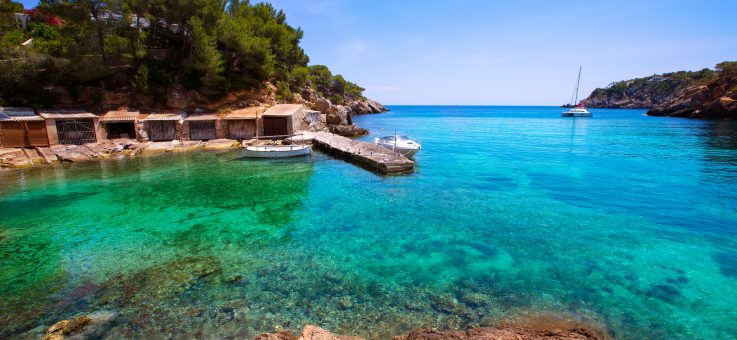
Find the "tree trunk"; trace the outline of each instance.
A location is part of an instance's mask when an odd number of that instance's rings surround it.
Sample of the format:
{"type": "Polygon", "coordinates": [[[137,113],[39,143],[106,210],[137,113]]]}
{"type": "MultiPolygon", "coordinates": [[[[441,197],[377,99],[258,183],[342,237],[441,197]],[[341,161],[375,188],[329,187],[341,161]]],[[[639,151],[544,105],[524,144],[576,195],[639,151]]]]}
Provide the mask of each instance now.
{"type": "Polygon", "coordinates": [[[89,10],[92,16],[95,21],[95,23],[97,30],[97,36],[99,52],[101,56],[102,62],[105,65],[107,65],[107,57],[104,46],[104,34],[102,24],[99,20],[99,8],[93,7],[89,10]]]}

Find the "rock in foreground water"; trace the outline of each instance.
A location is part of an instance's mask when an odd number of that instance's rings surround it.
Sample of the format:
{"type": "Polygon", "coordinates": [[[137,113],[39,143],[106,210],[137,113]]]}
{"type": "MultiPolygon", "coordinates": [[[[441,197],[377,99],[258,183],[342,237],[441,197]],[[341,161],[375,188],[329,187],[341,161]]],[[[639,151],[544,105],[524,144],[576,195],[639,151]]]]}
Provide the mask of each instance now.
{"type": "MultiPolygon", "coordinates": [[[[447,339],[470,340],[531,340],[536,339],[579,340],[590,340],[609,339],[608,335],[601,331],[580,327],[565,329],[552,328],[548,329],[538,329],[509,326],[499,326],[495,327],[485,327],[473,328],[466,331],[441,331],[428,328],[415,330],[408,334],[394,337],[394,340],[436,340],[447,339]]],[[[304,329],[302,335],[298,337],[289,331],[283,331],[275,333],[267,333],[257,336],[255,340],[353,340],[364,339],[360,337],[337,335],[316,326],[308,325],[304,329]]]]}
{"type": "Polygon", "coordinates": [[[42,339],[47,340],[76,339],[92,339],[102,337],[107,330],[116,318],[118,314],[111,312],[104,311],[65,320],[58,322],[51,326],[45,333],[42,339]]]}
{"type": "Polygon", "coordinates": [[[418,329],[406,335],[395,337],[394,340],[434,340],[447,339],[470,340],[485,340],[489,339],[506,340],[521,340],[544,339],[570,340],[601,339],[607,339],[608,337],[595,331],[582,328],[566,330],[559,329],[537,330],[513,327],[480,327],[458,332],[442,331],[431,329],[418,329]]]}

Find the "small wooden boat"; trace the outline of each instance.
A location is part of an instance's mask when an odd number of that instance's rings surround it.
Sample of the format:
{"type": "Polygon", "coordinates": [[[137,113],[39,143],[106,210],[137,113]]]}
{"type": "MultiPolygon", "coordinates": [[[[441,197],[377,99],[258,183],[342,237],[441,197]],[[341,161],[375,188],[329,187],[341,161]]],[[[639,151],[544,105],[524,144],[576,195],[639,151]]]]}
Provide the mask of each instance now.
{"type": "Polygon", "coordinates": [[[245,149],[244,154],[245,157],[254,158],[277,158],[294,157],[310,155],[312,150],[310,145],[294,145],[274,146],[268,145],[266,146],[250,146],[245,149]]]}

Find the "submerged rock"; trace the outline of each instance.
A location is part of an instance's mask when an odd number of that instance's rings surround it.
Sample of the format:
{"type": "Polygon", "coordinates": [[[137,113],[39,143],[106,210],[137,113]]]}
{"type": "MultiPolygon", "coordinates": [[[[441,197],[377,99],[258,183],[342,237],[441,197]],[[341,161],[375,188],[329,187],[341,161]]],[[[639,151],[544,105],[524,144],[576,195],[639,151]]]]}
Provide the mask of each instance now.
{"type": "Polygon", "coordinates": [[[217,272],[221,271],[220,262],[214,257],[188,257],[174,261],[163,263],[146,269],[129,276],[121,276],[115,277],[102,284],[101,289],[103,293],[99,301],[104,304],[113,303],[119,306],[130,306],[145,302],[153,302],[172,298],[187,290],[201,279],[217,272]]]}
{"type": "Polygon", "coordinates": [[[47,329],[42,339],[45,340],[78,339],[94,339],[102,337],[111,326],[117,317],[117,314],[109,311],[102,311],[88,315],[60,321],[56,323],[47,329]]]}
{"type": "Polygon", "coordinates": [[[485,294],[479,293],[465,293],[460,296],[460,301],[469,306],[474,307],[480,307],[485,306],[491,303],[491,297],[485,294]]]}

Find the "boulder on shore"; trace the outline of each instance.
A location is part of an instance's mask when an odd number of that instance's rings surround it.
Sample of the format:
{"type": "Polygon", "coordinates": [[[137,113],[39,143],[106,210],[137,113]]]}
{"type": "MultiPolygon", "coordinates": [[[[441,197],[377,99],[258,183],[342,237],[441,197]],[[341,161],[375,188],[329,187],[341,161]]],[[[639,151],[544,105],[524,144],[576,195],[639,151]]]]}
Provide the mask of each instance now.
{"type": "Polygon", "coordinates": [[[353,114],[367,114],[380,113],[390,111],[381,104],[373,100],[366,98],[366,99],[354,101],[350,105],[353,114]]]}
{"type": "Polygon", "coordinates": [[[355,125],[329,125],[329,131],[335,134],[347,137],[353,137],[366,135],[370,132],[366,129],[362,128],[355,125]]]}
{"type": "Polygon", "coordinates": [[[328,125],[352,125],[351,112],[351,108],[341,105],[337,105],[329,107],[331,108],[326,111],[326,121],[328,125]]]}

